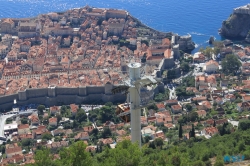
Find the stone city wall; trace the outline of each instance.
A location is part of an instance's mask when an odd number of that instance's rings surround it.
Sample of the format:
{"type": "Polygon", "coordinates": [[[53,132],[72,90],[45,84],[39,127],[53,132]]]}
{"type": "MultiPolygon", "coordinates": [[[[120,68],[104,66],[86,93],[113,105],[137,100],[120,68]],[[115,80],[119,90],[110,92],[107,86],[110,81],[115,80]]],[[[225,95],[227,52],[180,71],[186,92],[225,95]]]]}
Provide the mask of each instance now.
{"type": "Polygon", "coordinates": [[[12,103],[13,105],[14,99],[18,99],[18,94],[11,94],[13,95],[9,95],[1,96],[0,99],[0,107],[3,105],[1,104],[12,103]]]}
{"type": "MultiPolygon", "coordinates": [[[[111,84],[107,84],[104,86],[92,86],[72,88],[64,87],[51,87],[47,88],[27,89],[24,91],[20,91],[16,94],[4,96],[0,96],[0,111],[8,110],[12,109],[13,104],[15,99],[17,101],[17,105],[27,105],[32,103],[35,104],[43,104],[47,106],[60,105],[64,105],[62,104],[68,105],[74,103],[78,104],[82,103],[89,104],[104,102],[111,102],[115,103],[119,102],[120,103],[125,102],[127,96],[123,94],[111,94],[111,90],[114,86],[111,84]]],[[[158,93],[158,85],[153,91],[158,93]]],[[[152,90],[150,93],[152,96],[152,90]]]]}

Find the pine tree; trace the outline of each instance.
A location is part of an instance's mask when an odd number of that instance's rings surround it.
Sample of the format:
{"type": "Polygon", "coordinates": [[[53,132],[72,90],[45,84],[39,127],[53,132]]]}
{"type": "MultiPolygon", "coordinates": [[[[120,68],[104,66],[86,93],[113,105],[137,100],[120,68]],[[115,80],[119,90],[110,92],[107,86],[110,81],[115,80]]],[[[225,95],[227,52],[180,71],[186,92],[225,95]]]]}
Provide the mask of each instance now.
{"type": "Polygon", "coordinates": [[[182,124],[180,122],[179,131],[179,139],[183,138],[182,137],[183,132],[182,129],[182,124]]]}

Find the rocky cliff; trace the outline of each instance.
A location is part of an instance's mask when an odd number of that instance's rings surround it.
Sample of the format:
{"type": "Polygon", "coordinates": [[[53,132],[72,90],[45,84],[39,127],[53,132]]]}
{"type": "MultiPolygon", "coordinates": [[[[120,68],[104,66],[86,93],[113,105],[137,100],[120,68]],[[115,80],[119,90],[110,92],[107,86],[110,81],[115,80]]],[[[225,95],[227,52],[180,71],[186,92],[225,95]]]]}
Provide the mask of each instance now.
{"type": "Polygon", "coordinates": [[[221,35],[225,37],[232,38],[246,38],[250,30],[250,14],[246,13],[234,12],[234,13],[230,15],[230,16],[227,20],[223,21],[221,29],[219,30],[221,35]]]}

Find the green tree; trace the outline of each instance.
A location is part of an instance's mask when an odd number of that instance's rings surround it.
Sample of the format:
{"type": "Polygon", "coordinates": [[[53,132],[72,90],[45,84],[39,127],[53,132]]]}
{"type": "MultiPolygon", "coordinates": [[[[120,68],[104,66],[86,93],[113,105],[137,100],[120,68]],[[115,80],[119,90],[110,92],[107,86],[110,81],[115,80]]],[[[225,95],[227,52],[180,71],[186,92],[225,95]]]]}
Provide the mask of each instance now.
{"type": "Polygon", "coordinates": [[[43,115],[43,110],[45,110],[45,106],[43,105],[39,105],[37,108],[39,114],[43,115]]]}
{"type": "Polygon", "coordinates": [[[63,105],[64,106],[61,106],[60,110],[62,115],[64,115],[67,111],[67,106],[63,105]]]}
{"type": "Polygon", "coordinates": [[[158,109],[155,103],[153,104],[148,106],[147,108],[150,110],[150,109],[157,110],[158,110],[158,109]]]}
{"type": "Polygon", "coordinates": [[[167,73],[167,79],[172,79],[176,78],[176,74],[174,69],[172,70],[168,70],[167,73]]]}
{"type": "Polygon", "coordinates": [[[183,62],[182,64],[181,62],[180,69],[184,72],[189,72],[190,68],[189,64],[187,62],[183,62]]]}
{"type": "Polygon", "coordinates": [[[169,99],[168,93],[170,92],[167,90],[165,90],[165,93],[159,93],[155,95],[154,99],[157,103],[158,102],[164,101],[169,99]]]}
{"type": "Polygon", "coordinates": [[[205,166],[205,163],[199,160],[198,160],[194,162],[193,162],[192,166],[205,166]]]}
{"type": "Polygon", "coordinates": [[[32,143],[31,139],[23,139],[21,142],[22,146],[30,146],[32,143]]]}
{"type": "Polygon", "coordinates": [[[187,104],[185,105],[187,110],[190,111],[192,110],[192,106],[189,104],[187,104]]]}
{"type": "Polygon", "coordinates": [[[151,137],[147,135],[144,137],[144,142],[147,143],[151,140],[151,137]]]}
{"type": "Polygon", "coordinates": [[[99,110],[101,110],[100,114],[101,112],[101,119],[102,123],[106,123],[104,122],[108,121],[114,117],[114,111],[112,107],[108,106],[104,106],[99,110]]]}
{"type": "Polygon", "coordinates": [[[207,58],[211,59],[212,55],[214,52],[213,48],[212,48],[208,46],[204,49],[202,46],[202,49],[201,47],[199,51],[203,53],[207,58]]]}
{"type": "Polygon", "coordinates": [[[110,129],[108,128],[104,128],[103,132],[102,133],[102,138],[107,138],[111,136],[112,134],[110,129]]]}
{"type": "Polygon", "coordinates": [[[79,109],[75,117],[76,121],[78,121],[80,123],[84,121],[86,121],[87,117],[86,113],[83,109],[79,109]]]}
{"type": "Polygon", "coordinates": [[[197,112],[193,111],[194,112],[189,113],[189,117],[190,121],[196,121],[198,118],[199,117],[197,112]]]}
{"type": "Polygon", "coordinates": [[[69,148],[65,148],[61,151],[60,152],[60,164],[63,166],[82,166],[86,165],[91,166],[93,165],[93,161],[90,155],[90,153],[85,150],[87,145],[82,142],[83,141],[78,141],[70,146],[69,148]]]}
{"type": "Polygon", "coordinates": [[[171,164],[174,166],[180,166],[181,165],[181,161],[180,154],[176,154],[178,153],[172,155],[171,164]]]}
{"type": "Polygon", "coordinates": [[[217,157],[216,160],[215,164],[213,165],[216,166],[224,166],[224,162],[221,157],[217,157]]]}
{"type": "Polygon", "coordinates": [[[222,64],[222,69],[225,74],[234,74],[239,70],[241,66],[241,62],[239,60],[235,55],[230,54],[226,56],[222,61],[221,66],[222,64]]]}
{"type": "Polygon", "coordinates": [[[192,128],[190,133],[190,137],[194,137],[195,139],[195,133],[194,124],[192,124],[192,128]]]}
{"type": "Polygon", "coordinates": [[[180,122],[179,127],[179,138],[180,140],[183,136],[182,125],[180,122]]]}
{"type": "Polygon", "coordinates": [[[21,119],[21,123],[24,124],[28,124],[28,118],[25,117],[21,119]]]}
{"type": "Polygon", "coordinates": [[[114,149],[105,149],[103,159],[103,164],[101,165],[110,166],[137,166],[141,163],[142,157],[142,153],[137,143],[132,143],[128,139],[117,144],[116,148],[114,149]]]}
{"type": "Polygon", "coordinates": [[[250,120],[246,119],[248,120],[241,120],[239,123],[238,129],[239,128],[241,130],[245,130],[250,129],[250,120]]]}
{"type": "Polygon", "coordinates": [[[48,133],[46,133],[42,135],[42,140],[51,140],[52,139],[52,135],[48,133]]]}
{"type": "Polygon", "coordinates": [[[242,141],[239,143],[238,150],[239,148],[239,152],[245,151],[246,149],[245,143],[242,141]]]}
{"type": "Polygon", "coordinates": [[[106,106],[110,107],[114,105],[113,104],[112,102],[109,102],[105,103],[105,107],[106,106]]]}
{"type": "Polygon", "coordinates": [[[62,118],[61,114],[57,113],[56,115],[57,121],[58,124],[62,119],[62,118]]]}
{"type": "Polygon", "coordinates": [[[155,145],[158,147],[163,145],[163,140],[160,138],[156,138],[154,141],[155,145]]]}
{"type": "Polygon", "coordinates": [[[53,166],[57,165],[53,162],[53,157],[50,153],[49,149],[44,149],[42,150],[38,150],[36,151],[34,159],[35,159],[35,164],[33,165],[38,166],[53,166]]]}

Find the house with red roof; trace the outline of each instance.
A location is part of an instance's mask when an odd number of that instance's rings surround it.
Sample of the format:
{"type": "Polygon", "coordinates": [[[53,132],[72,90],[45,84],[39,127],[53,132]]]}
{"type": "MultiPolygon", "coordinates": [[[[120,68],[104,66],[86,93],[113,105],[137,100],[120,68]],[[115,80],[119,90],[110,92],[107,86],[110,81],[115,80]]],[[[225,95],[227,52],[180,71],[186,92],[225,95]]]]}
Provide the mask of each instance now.
{"type": "Polygon", "coordinates": [[[218,129],[215,127],[205,127],[207,128],[203,129],[202,133],[204,133],[206,135],[212,136],[219,133],[218,129]]]}
{"type": "Polygon", "coordinates": [[[172,105],[171,107],[172,113],[177,114],[177,113],[181,113],[182,111],[182,107],[179,105],[172,105]]]}
{"type": "Polygon", "coordinates": [[[156,105],[159,111],[164,111],[165,109],[165,105],[162,103],[157,103],[156,105]]]}
{"type": "Polygon", "coordinates": [[[196,111],[199,117],[206,117],[206,111],[204,110],[200,110],[196,111]]]}

